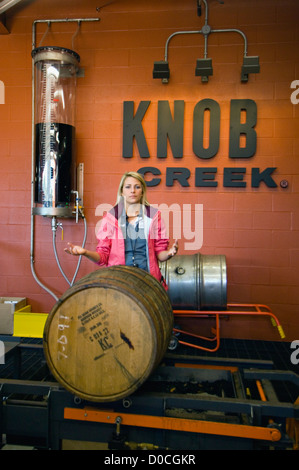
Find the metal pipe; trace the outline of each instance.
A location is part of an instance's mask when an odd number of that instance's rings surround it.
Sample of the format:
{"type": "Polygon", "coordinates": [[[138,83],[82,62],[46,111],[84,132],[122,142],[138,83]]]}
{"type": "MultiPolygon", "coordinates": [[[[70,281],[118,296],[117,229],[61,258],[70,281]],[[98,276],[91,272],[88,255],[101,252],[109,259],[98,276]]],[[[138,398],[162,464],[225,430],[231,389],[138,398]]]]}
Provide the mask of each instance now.
{"type": "Polygon", "coordinates": [[[208,36],[211,33],[234,32],[238,33],[243,37],[244,41],[244,57],[248,56],[247,55],[247,38],[245,34],[241,30],[233,28],[225,29],[211,29],[208,23],[208,4],[206,0],[202,0],[205,5],[205,23],[202,29],[197,31],[179,31],[174,33],[170,35],[166,41],[165,48],[164,59],[166,63],[168,60],[168,51],[169,43],[172,38],[177,35],[188,34],[200,34],[204,35],[204,58],[207,58],[208,36]]]}
{"type": "Polygon", "coordinates": [[[248,41],[247,43],[247,38],[244,32],[238,29],[230,28],[232,29],[221,29],[211,30],[211,33],[231,32],[235,32],[239,34],[243,37],[244,41],[244,57],[248,56],[247,55],[247,47],[248,41]]]}
{"type": "MultiPolygon", "coordinates": [[[[85,245],[87,237],[87,224],[85,216],[81,212],[82,219],[83,217],[84,227],[84,237],[82,245],[83,249],[85,246],[85,245]]],[[[82,255],[80,255],[79,258],[76,270],[74,274],[73,278],[71,282],[71,287],[74,283],[81,263],[82,257],[82,255]]]]}
{"type": "Polygon", "coordinates": [[[58,256],[56,248],[56,233],[58,225],[59,225],[56,220],[56,217],[52,217],[52,224],[51,222],[52,228],[52,239],[53,249],[56,261],[59,269],[64,278],[69,285],[70,285],[70,282],[64,272],[61,266],[58,256]]]}
{"type": "MultiPolygon", "coordinates": [[[[47,287],[39,280],[35,271],[34,264],[34,249],[35,221],[33,213],[34,201],[34,191],[35,167],[34,150],[35,152],[34,143],[34,135],[35,131],[34,126],[34,117],[35,109],[34,95],[35,83],[34,64],[32,59],[32,150],[31,148],[32,154],[32,160],[31,183],[31,230],[30,253],[30,260],[31,270],[33,277],[39,286],[41,287],[57,301],[58,297],[47,287]]],[[[32,33],[33,45],[35,42],[35,28],[32,33]]]]}
{"type": "Polygon", "coordinates": [[[174,33],[169,36],[167,40],[165,45],[165,49],[164,58],[167,63],[168,60],[168,49],[169,43],[172,38],[177,35],[188,34],[203,34],[201,29],[197,31],[179,31],[174,33]]]}
{"type": "Polygon", "coordinates": [[[239,34],[243,37],[244,41],[244,57],[248,56],[247,55],[247,47],[248,42],[245,33],[238,29],[237,29],[231,28],[233,29],[217,29],[215,30],[211,29],[208,33],[204,33],[203,30],[193,31],[179,31],[171,34],[168,38],[166,42],[165,47],[164,59],[167,63],[168,59],[168,51],[169,43],[172,38],[177,35],[190,34],[200,34],[204,35],[205,41],[205,47],[204,56],[206,59],[207,55],[207,40],[208,34],[213,33],[231,32],[235,32],[239,34]]]}
{"type": "Polygon", "coordinates": [[[204,36],[204,57],[206,60],[207,56],[208,40],[208,36],[206,33],[204,36]]]}
{"type": "MultiPolygon", "coordinates": [[[[34,156],[35,150],[35,144],[34,140],[35,130],[34,124],[35,120],[35,102],[34,98],[35,94],[34,92],[35,88],[34,60],[32,58],[32,133],[31,131],[32,136],[31,147],[32,156],[31,183],[31,228],[30,251],[30,259],[31,271],[34,278],[37,283],[49,294],[57,301],[58,297],[48,288],[39,280],[34,267],[34,256],[35,222],[33,211],[34,204],[35,186],[34,182],[35,178],[35,160],[34,156]]],[[[64,19],[50,19],[34,20],[32,26],[32,51],[36,46],[36,24],[41,23],[48,23],[49,27],[51,23],[74,22],[79,22],[77,23],[86,22],[99,21],[101,18],[80,18],[72,19],[66,18],[64,19]]],[[[75,275],[73,279],[74,282],[75,275]]]]}
{"type": "Polygon", "coordinates": [[[3,0],[1,3],[0,10],[0,14],[4,13],[6,11],[15,5],[21,2],[23,0],[3,0]]]}
{"type": "Polygon", "coordinates": [[[208,4],[206,0],[202,0],[205,5],[205,24],[207,24],[208,20],[208,4]]]}
{"type": "MultiPolygon", "coordinates": [[[[52,239],[53,249],[55,257],[58,267],[60,271],[67,283],[71,286],[74,284],[81,262],[82,258],[82,255],[80,255],[78,261],[77,265],[72,281],[69,280],[63,270],[60,263],[57,252],[56,247],[56,235],[57,227],[63,225],[56,222],[56,217],[52,217],[52,239]]],[[[87,236],[87,225],[86,220],[83,214],[80,215],[82,216],[84,223],[84,236],[82,246],[84,249],[85,245],[87,236]]]]}
{"type": "Polygon", "coordinates": [[[76,204],[75,209],[76,219],[76,223],[78,223],[79,207],[79,195],[78,191],[73,190],[70,192],[76,195],[76,200],[75,198],[76,204]]]}

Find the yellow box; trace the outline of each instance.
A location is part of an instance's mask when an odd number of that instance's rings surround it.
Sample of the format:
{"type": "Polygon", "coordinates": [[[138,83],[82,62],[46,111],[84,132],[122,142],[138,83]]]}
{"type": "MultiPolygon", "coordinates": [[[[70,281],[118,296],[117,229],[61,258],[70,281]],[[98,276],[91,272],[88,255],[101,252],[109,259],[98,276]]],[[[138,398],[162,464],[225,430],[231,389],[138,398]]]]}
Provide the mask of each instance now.
{"type": "Polygon", "coordinates": [[[30,311],[26,311],[26,306],[25,308],[15,312],[14,317],[14,331],[13,336],[19,337],[42,338],[45,324],[46,320],[47,320],[48,314],[44,313],[31,313],[30,311]]]}

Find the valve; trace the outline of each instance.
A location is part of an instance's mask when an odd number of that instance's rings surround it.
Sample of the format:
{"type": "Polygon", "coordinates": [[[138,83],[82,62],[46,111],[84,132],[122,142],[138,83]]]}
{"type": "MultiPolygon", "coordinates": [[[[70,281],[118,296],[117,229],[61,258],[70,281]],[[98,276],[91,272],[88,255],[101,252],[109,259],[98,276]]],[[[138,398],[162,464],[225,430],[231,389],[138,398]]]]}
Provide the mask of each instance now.
{"type": "Polygon", "coordinates": [[[125,449],[125,436],[121,434],[121,430],[120,427],[122,420],[121,416],[117,416],[115,420],[116,428],[115,432],[113,432],[112,439],[108,444],[109,449],[112,450],[121,450],[125,449]]]}

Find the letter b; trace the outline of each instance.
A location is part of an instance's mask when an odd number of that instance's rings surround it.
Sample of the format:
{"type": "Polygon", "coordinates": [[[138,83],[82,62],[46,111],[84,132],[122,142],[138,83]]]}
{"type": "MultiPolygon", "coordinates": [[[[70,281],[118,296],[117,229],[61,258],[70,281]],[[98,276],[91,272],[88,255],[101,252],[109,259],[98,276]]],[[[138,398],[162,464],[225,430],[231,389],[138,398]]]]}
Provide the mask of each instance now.
{"type": "Polygon", "coordinates": [[[249,99],[231,100],[230,119],[229,158],[247,158],[251,157],[255,154],[257,137],[254,129],[257,119],[257,107],[255,101],[249,99]],[[246,135],[246,147],[240,147],[240,135],[246,135]],[[241,123],[241,112],[246,110],[246,123],[241,123]]]}

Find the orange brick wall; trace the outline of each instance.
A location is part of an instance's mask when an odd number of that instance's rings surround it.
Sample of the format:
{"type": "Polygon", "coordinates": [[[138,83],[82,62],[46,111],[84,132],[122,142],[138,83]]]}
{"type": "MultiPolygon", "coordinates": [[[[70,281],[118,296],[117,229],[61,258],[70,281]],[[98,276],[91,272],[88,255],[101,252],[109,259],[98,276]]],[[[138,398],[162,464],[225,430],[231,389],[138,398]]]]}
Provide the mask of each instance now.
{"type": "MultiPolygon", "coordinates": [[[[228,302],[261,303],[269,305],[282,323],[288,342],[299,337],[298,281],[299,277],[299,106],[291,102],[291,82],[299,78],[299,37],[298,28],[299,6],[297,0],[262,0],[258,1],[228,0],[222,5],[215,1],[209,3],[209,23],[212,28],[240,28],[248,37],[248,54],[260,56],[261,73],[250,76],[247,84],[240,84],[243,42],[239,35],[232,33],[210,34],[208,55],[213,61],[214,74],[205,85],[194,74],[196,59],[203,57],[203,36],[189,35],[174,38],[170,44],[169,59],[171,78],[168,86],[152,78],[153,62],[163,59],[165,42],[168,36],[177,30],[200,30],[204,23],[204,13],[198,18],[194,0],[124,0],[112,3],[97,11],[98,4],[93,0],[80,1],[34,0],[15,7],[6,13],[6,25],[11,34],[0,36],[0,77],[5,87],[5,103],[0,105],[0,225],[0,251],[1,255],[0,296],[27,296],[34,312],[49,312],[55,300],[38,286],[32,276],[30,266],[31,133],[31,30],[33,20],[53,18],[101,17],[99,23],[81,23],[79,34],[74,38],[76,24],[53,24],[45,37],[46,25],[37,25],[36,45],[57,45],[75,49],[80,55],[86,77],[77,79],[77,161],[85,164],[85,182],[84,204],[88,227],[87,248],[95,248],[95,225],[100,219],[95,210],[100,203],[114,203],[119,180],[124,171],[153,166],[161,170],[161,184],[148,190],[151,203],[203,204],[203,239],[202,254],[224,254],[228,258],[228,302]],[[230,159],[228,155],[230,100],[243,98],[255,100],[257,107],[257,151],[250,159],[230,159]],[[219,102],[221,111],[220,144],[218,154],[208,161],[196,157],[192,149],[192,125],[194,104],[206,97],[219,102]],[[157,159],[157,109],[159,100],[168,100],[172,109],[174,100],[185,100],[184,135],[184,157],[175,161],[169,148],[167,159],[157,159]],[[135,101],[135,109],[142,100],[152,101],[142,122],[151,158],[142,160],[135,145],[132,159],[122,158],[123,101],[135,101]],[[251,188],[250,176],[252,167],[278,167],[273,176],[278,188],[268,188],[262,183],[259,188],[251,188]],[[246,167],[246,188],[223,188],[223,171],[225,167],[246,167]],[[196,167],[217,167],[217,188],[195,188],[194,175],[196,167]],[[178,183],[166,188],[165,175],[167,167],[185,167],[191,171],[190,186],[183,188],[178,183]],[[284,179],[290,183],[286,189],[281,189],[279,182],[284,179]]],[[[52,246],[51,220],[36,216],[35,257],[35,270],[41,281],[58,295],[68,288],[57,267],[52,246]]],[[[268,320],[236,319],[222,322],[222,335],[228,337],[279,340],[279,336],[268,320]]],[[[66,273],[71,277],[75,269],[74,259],[63,254],[63,248],[68,240],[80,244],[83,237],[83,224],[65,220],[62,242],[60,229],[57,233],[57,251],[66,273]]],[[[83,259],[78,278],[97,267],[83,259]]],[[[184,253],[184,238],[180,243],[180,252],[184,253]]],[[[193,329],[202,330],[197,321],[193,329]]]]}

